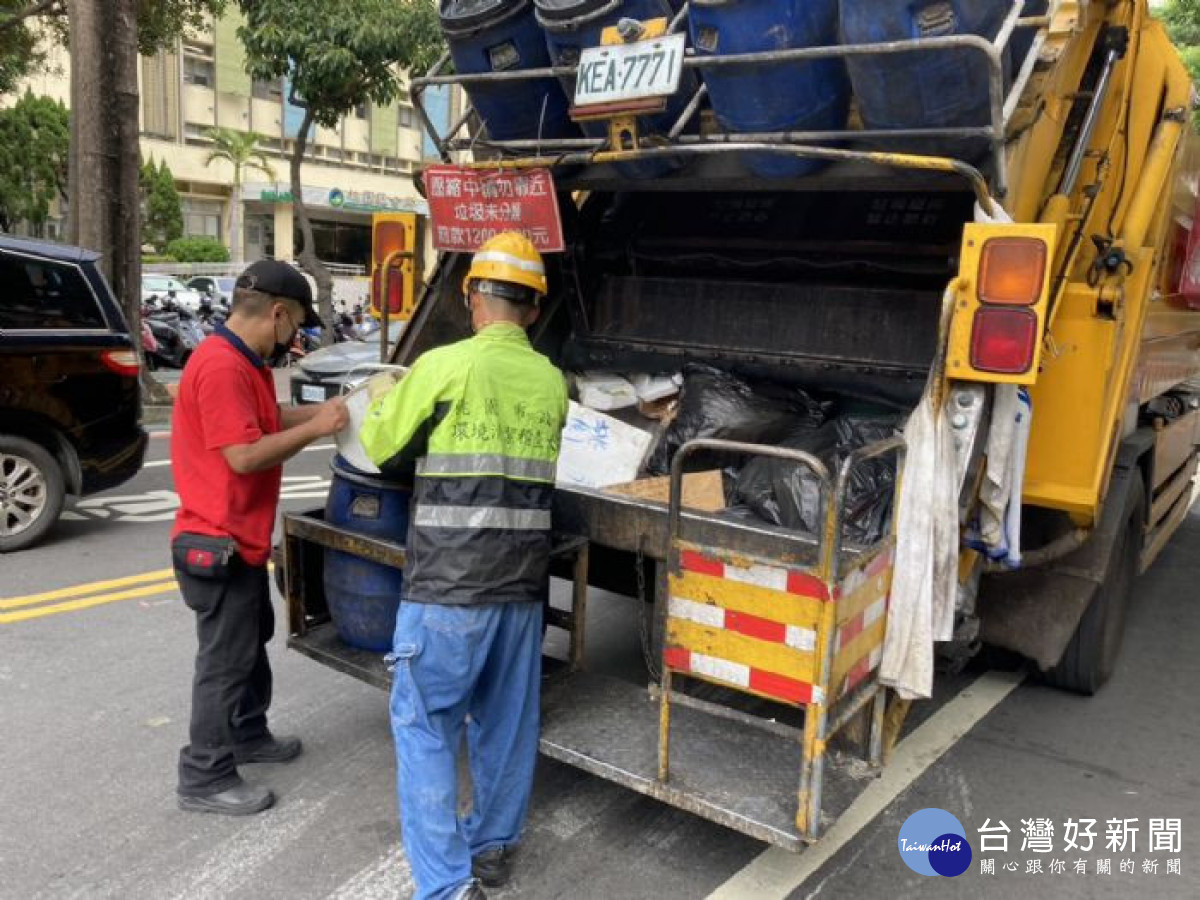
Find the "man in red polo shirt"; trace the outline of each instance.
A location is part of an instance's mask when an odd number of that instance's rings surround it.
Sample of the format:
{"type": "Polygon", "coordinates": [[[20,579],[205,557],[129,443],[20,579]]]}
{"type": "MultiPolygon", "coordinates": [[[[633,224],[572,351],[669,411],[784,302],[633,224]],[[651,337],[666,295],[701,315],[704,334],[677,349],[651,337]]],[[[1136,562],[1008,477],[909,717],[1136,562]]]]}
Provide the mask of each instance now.
{"type": "Polygon", "coordinates": [[[272,791],[243,782],[236,767],[244,763],[288,761],[302,752],[299,738],[273,736],[266,723],[273,679],[265,647],[274,630],[267,566],[280,491],[282,463],[311,442],[340,430],[349,419],[340,398],[315,406],[279,409],[268,359],[288,349],[299,327],[318,325],[308,282],[295,268],[283,262],[264,260],[250,265],[236,282],[230,319],[197,349],[184,370],[172,422],[171,461],[181,505],[172,534],[172,556],[184,601],[196,614],[198,644],[193,687],[189,744],[181,749],[178,770],[178,805],[186,810],[237,815],[257,813],[274,803],[272,791]]]}

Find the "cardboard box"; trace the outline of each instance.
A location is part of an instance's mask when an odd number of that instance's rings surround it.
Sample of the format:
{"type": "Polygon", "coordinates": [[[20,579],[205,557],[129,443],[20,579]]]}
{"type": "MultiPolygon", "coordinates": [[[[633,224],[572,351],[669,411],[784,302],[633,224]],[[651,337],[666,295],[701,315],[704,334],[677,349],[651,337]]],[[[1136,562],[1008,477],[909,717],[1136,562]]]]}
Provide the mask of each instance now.
{"type": "MultiPolygon", "coordinates": [[[[706,512],[717,512],[726,508],[721,471],[717,470],[685,474],[683,480],[683,504],[685,508],[706,512]]],[[[669,501],[670,479],[666,476],[643,479],[607,487],[606,491],[636,498],[660,502],[666,505],[669,501]]]]}

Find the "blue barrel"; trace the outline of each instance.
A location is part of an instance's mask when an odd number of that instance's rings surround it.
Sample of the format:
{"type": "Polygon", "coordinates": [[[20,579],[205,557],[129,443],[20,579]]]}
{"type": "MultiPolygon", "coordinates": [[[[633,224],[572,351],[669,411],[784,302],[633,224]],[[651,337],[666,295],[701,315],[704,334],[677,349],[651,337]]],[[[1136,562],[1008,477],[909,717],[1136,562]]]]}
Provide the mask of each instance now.
{"type": "MultiPolygon", "coordinates": [[[[848,57],[847,66],[864,126],[870,129],[899,129],[986,126],[990,124],[989,73],[984,55],[966,48],[954,50],[930,50],[896,54],[848,57]]],[[[841,0],[840,25],[843,41],[848,44],[871,43],[974,34],[993,41],[1011,4],[1009,0],[841,0]]],[[[930,139],[904,142],[905,149],[942,155],[973,156],[986,150],[986,141],[974,140],[966,144],[930,139]]]]}
{"type": "MultiPolygon", "coordinates": [[[[340,551],[325,550],[324,588],[331,619],[340,638],[349,645],[368,651],[387,652],[391,649],[403,583],[402,570],[368,561],[340,551]]],[[[359,472],[339,456],[334,456],[333,475],[325,516],[328,523],[359,534],[394,541],[405,541],[408,529],[411,488],[359,472]]]]}
{"type": "MultiPolygon", "coordinates": [[[[545,39],[553,65],[572,66],[577,64],[583,49],[602,44],[602,31],[626,18],[642,21],[657,18],[673,18],[675,11],[667,0],[534,0],[537,18],[545,34],[545,39]]],[[[685,108],[698,87],[698,81],[690,71],[684,70],[678,92],[669,100],[665,111],[659,115],[642,117],[639,124],[643,132],[668,132],[685,108]]],[[[629,177],[642,178],[658,177],[679,167],[681,163],[667,158],[619,165],[619,169],[629,177]]],[[[584,132],[591,137],[603,138],[609,136],[607,122],[583,122],[584,132]]],[[[562,87],[573,98],[575,89],[574,79],[566,78],[562,87]]]]}
{"type": "MultiPolygon", "coordinates": [[[[726,130],[737,132],[770,132],[794,130],[841,130],[846,126],[851,92],[844,64],[839,58],[813,61],[702,69],[715,115],[726,130]]],[[[837,44],[838,0],[692,0],[689,22],[692,44],[700,56],[722,56],[837,44]]],[[[749,154],[743,161],[754,172],[765,177],[795,177],[815,171],[825,162],[768,154],[749,154]]]]}
{"type": "MultiPolygon", "coordinates": [[[[530,0],[440,0],[439,15],[456,70],[459,74],[476,74],[549,67],[549,55],[530,0]]],[[[556,79],[543,79],[466,85],[465,89],[474,108],[486,126],[490,137],[496,140],[579,137],[580,131],[568,117],[568,100],[556,79]]]]}

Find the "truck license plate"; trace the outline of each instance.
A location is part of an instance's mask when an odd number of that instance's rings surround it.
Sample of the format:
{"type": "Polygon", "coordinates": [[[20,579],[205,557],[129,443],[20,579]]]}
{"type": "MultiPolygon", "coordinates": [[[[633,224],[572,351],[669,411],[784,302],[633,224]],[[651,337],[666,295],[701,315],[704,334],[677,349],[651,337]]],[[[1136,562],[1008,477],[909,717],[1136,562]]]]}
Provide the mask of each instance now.
{"type": "Polygon", "coordinates": [[[629,44],[589,47],[581,53],[574,101],[577,107],[669,96],[677,91],[681,77],[685,44],[685,34],[676,34],[629,44]]]}

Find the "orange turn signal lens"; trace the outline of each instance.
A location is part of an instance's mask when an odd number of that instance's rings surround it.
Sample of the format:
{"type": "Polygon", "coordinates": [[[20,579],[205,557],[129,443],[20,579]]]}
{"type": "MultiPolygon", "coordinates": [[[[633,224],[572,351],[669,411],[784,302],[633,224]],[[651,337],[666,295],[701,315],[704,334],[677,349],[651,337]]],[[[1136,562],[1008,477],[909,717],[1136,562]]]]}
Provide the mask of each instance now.
{"type": "Polygon", "coordinates": [[[396,221],[385,221],[376,223],[374,231],[374,246],[373,257],[376,265],[382,265],[390,254],[397,252],[404,252],[410,249],[407,245],[407,233],[403,223],[396,221]]]}
{"type": "Polygon", "coordinates": [[[1037,303],[1042,292],[1047,260],[1047,246],[1043,240],[1026,237],[989,238],[983,248],[979,272],[979,300],[985,304],[1015,306],[1031,306],[1037,303]]]}

